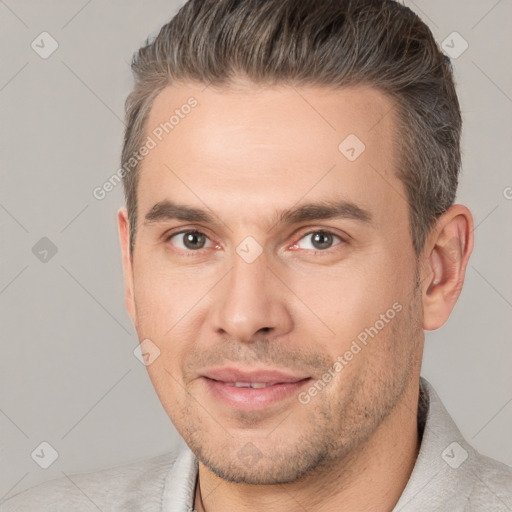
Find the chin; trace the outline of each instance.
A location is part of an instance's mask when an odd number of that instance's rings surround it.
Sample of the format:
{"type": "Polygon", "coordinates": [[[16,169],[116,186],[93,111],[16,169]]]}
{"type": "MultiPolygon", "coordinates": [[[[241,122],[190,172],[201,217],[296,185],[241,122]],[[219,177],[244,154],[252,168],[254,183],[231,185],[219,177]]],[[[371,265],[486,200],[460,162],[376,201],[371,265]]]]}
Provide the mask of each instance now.
{"type": "Polygon", "coordinates": [[[317,452],[313,454],[307,454],[297,449],[293,455],[277,454],[272,449],[272,457],[267,457],[254,451],[252,458],[243,454],[244,448],[253,443],[249,443],[235,454],[230,454],[229,450],[224,451],[219,457],[205,456],[195,451],[196,455],[203,465],[220,478],[231,483],[254,485],[272,485],[296,482],[304,478],[310,473],[319,470],[321,466],[326,464],[327,458],[323,452],[317,452]]]}

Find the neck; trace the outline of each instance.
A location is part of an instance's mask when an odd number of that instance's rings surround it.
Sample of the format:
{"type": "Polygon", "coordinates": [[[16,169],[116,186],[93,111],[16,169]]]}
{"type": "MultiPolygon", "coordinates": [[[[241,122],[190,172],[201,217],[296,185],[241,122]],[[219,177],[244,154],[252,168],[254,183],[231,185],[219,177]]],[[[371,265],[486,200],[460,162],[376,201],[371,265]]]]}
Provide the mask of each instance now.
{"type": "Polygon", "coordinates": [[[235,484],[221,479],[200,463],[194,506],[196,512],[215,512],[229,510],[273,512],[284,510],[307,510],[311,512],[364,510],[368,512],[392,511],[408,481],[418,454],[420,442],[417,425],[418,384],[410,385],[393,411],[381,424],[370,438],[351,454],[330,467],[317,470],[298,481],[285,484],[261,485],[235,484]]]}

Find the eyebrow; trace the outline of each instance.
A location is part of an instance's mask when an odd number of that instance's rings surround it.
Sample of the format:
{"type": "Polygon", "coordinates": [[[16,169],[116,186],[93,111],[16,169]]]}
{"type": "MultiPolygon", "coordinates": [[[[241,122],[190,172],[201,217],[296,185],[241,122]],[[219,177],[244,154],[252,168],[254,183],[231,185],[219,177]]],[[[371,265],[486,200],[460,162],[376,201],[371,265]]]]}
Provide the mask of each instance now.
{"type": "MultiPolygon", "coordinates": [[[[309,203],[289,209],[275,212],[274,216],[269,225],[269,230],[279,224],[295,224],[308,221],[345,218],[359,221],[366,224],[372,224],[372,214],[368,211],[351,202],[343,200],[337,201],[325,201],[309,203]]],[[[145,216],[144,224],[151,224],[175,219],[192,223],[199,222],[213,225],[218,224],[213,215],[206,210],[175,203],[169,200],[164,200],[155,204],[145,216]]]]}

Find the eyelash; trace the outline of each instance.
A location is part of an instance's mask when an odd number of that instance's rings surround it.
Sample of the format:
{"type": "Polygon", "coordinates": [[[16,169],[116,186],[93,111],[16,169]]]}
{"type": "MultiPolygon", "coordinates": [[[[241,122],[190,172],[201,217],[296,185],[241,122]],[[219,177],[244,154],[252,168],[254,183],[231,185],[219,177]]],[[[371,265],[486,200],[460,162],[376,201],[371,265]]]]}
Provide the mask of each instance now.
{"type": "MultiPolygon", "coordinates": [[[[330,254],[335,251],[337,246],[346,244],[346,239],[330,230],[324,229],[314,229],[301,234],[297,241],[289,245],[290,246],[296,245],[302,239],[310,235],[318,233],[327,234],[340,239],[340,242],[328,249],[322,250],[300,249],[311,254],[330,254]]],[[[184,234],[191,233],[203,235],[209,240],[212,241],[207,234],[199,230],[191,229],[187,229],[171,233],[165,237],[165,242],[169,242],[173,237],[184,234]]],[[[193,250],[187,250],[177,249],[179,252],[187,257],[196,257],[202,254],[203,249],[193,250]]]]}

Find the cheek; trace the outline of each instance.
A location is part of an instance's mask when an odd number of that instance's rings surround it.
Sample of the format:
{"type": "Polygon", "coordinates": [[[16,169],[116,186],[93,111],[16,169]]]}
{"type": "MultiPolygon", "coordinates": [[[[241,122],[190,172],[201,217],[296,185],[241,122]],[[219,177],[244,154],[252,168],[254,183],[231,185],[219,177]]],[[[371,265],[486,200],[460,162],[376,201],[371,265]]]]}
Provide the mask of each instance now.
{"type": "Polygon", "coordinates": [[[151,378],[155,382],[155,386],[172,387],[176,385],[174,379],[180,381],[180,365],[187,353],[196,342],[201,320],[205,313],[206,300],[200,301],[211,287],[210,280],[190,275],[189,271],[173,269],[165,272],[161,270],[162,266],[156,267],[141,261],[140,272],[135,272],[134,289],[137,322],[136,329],[140,340],[149,339],[159,348],[160,354],[157,360],[147,368],[151,378]]]}
{"type": "Polygon", "coordinates": [[[186,312],[192,308],[204,291],[204,281],[196,277],[190,276],[185,271],[174,268],[165,269],[165,265],[157,264],[153,261],[141,261],[134,275],[134,294],[137,311],[138,324],[143,327],[151,326],[151,333],[160,337],[164,336],[167,332],[186,312]]]}
{"type": "Polygon", "coordinates": [[[377,257],[348,261],[340,265],[324,269],[320,268],[306,275],[290,275],[291,289],[298,290],[297,294],[313,312],[338,334],[352,334],[353,329],[363,326],[371,320],[375,321],[380,313],[384,313],[394,302],[400,298],[403,285],[400,281],[404,276],[398,276],[389,271],[391,263],[383,257],[377,257]]]}
{"type": "Polygon", "coordinates": [[[174,358],[170,360],[166,358],[166,354],[162,352],[162,356],[149,366],[146,367],[153,386],[164,409],[173,423],[177,426],[180,422],[189,406],[193,396],[184,391],[184,385],[180,377],[179,370],[171,365],[174,358]]]}
{"type": "Polygon", "coordinates": [[[320,342],[333,361],[340,356],[350,360],[341,382],[354,370],[367,364],[367,359],[377,358],[374,362],[378,364],[379,358],[388,361],[394,340],[394,332],[398,326],[399,316],[404,314],[408,300],[408,295],[413,285],[414,268],[407,263],[399,264],[390,251],[373,252],[366,257],[354,258],[339,266],[298,277],[290,288],[306,290],[304,301],[322,322],[314,320],[314,325],[319,326],[318,331],[311,328],[311,334],[316,342],[320,342]]]}

